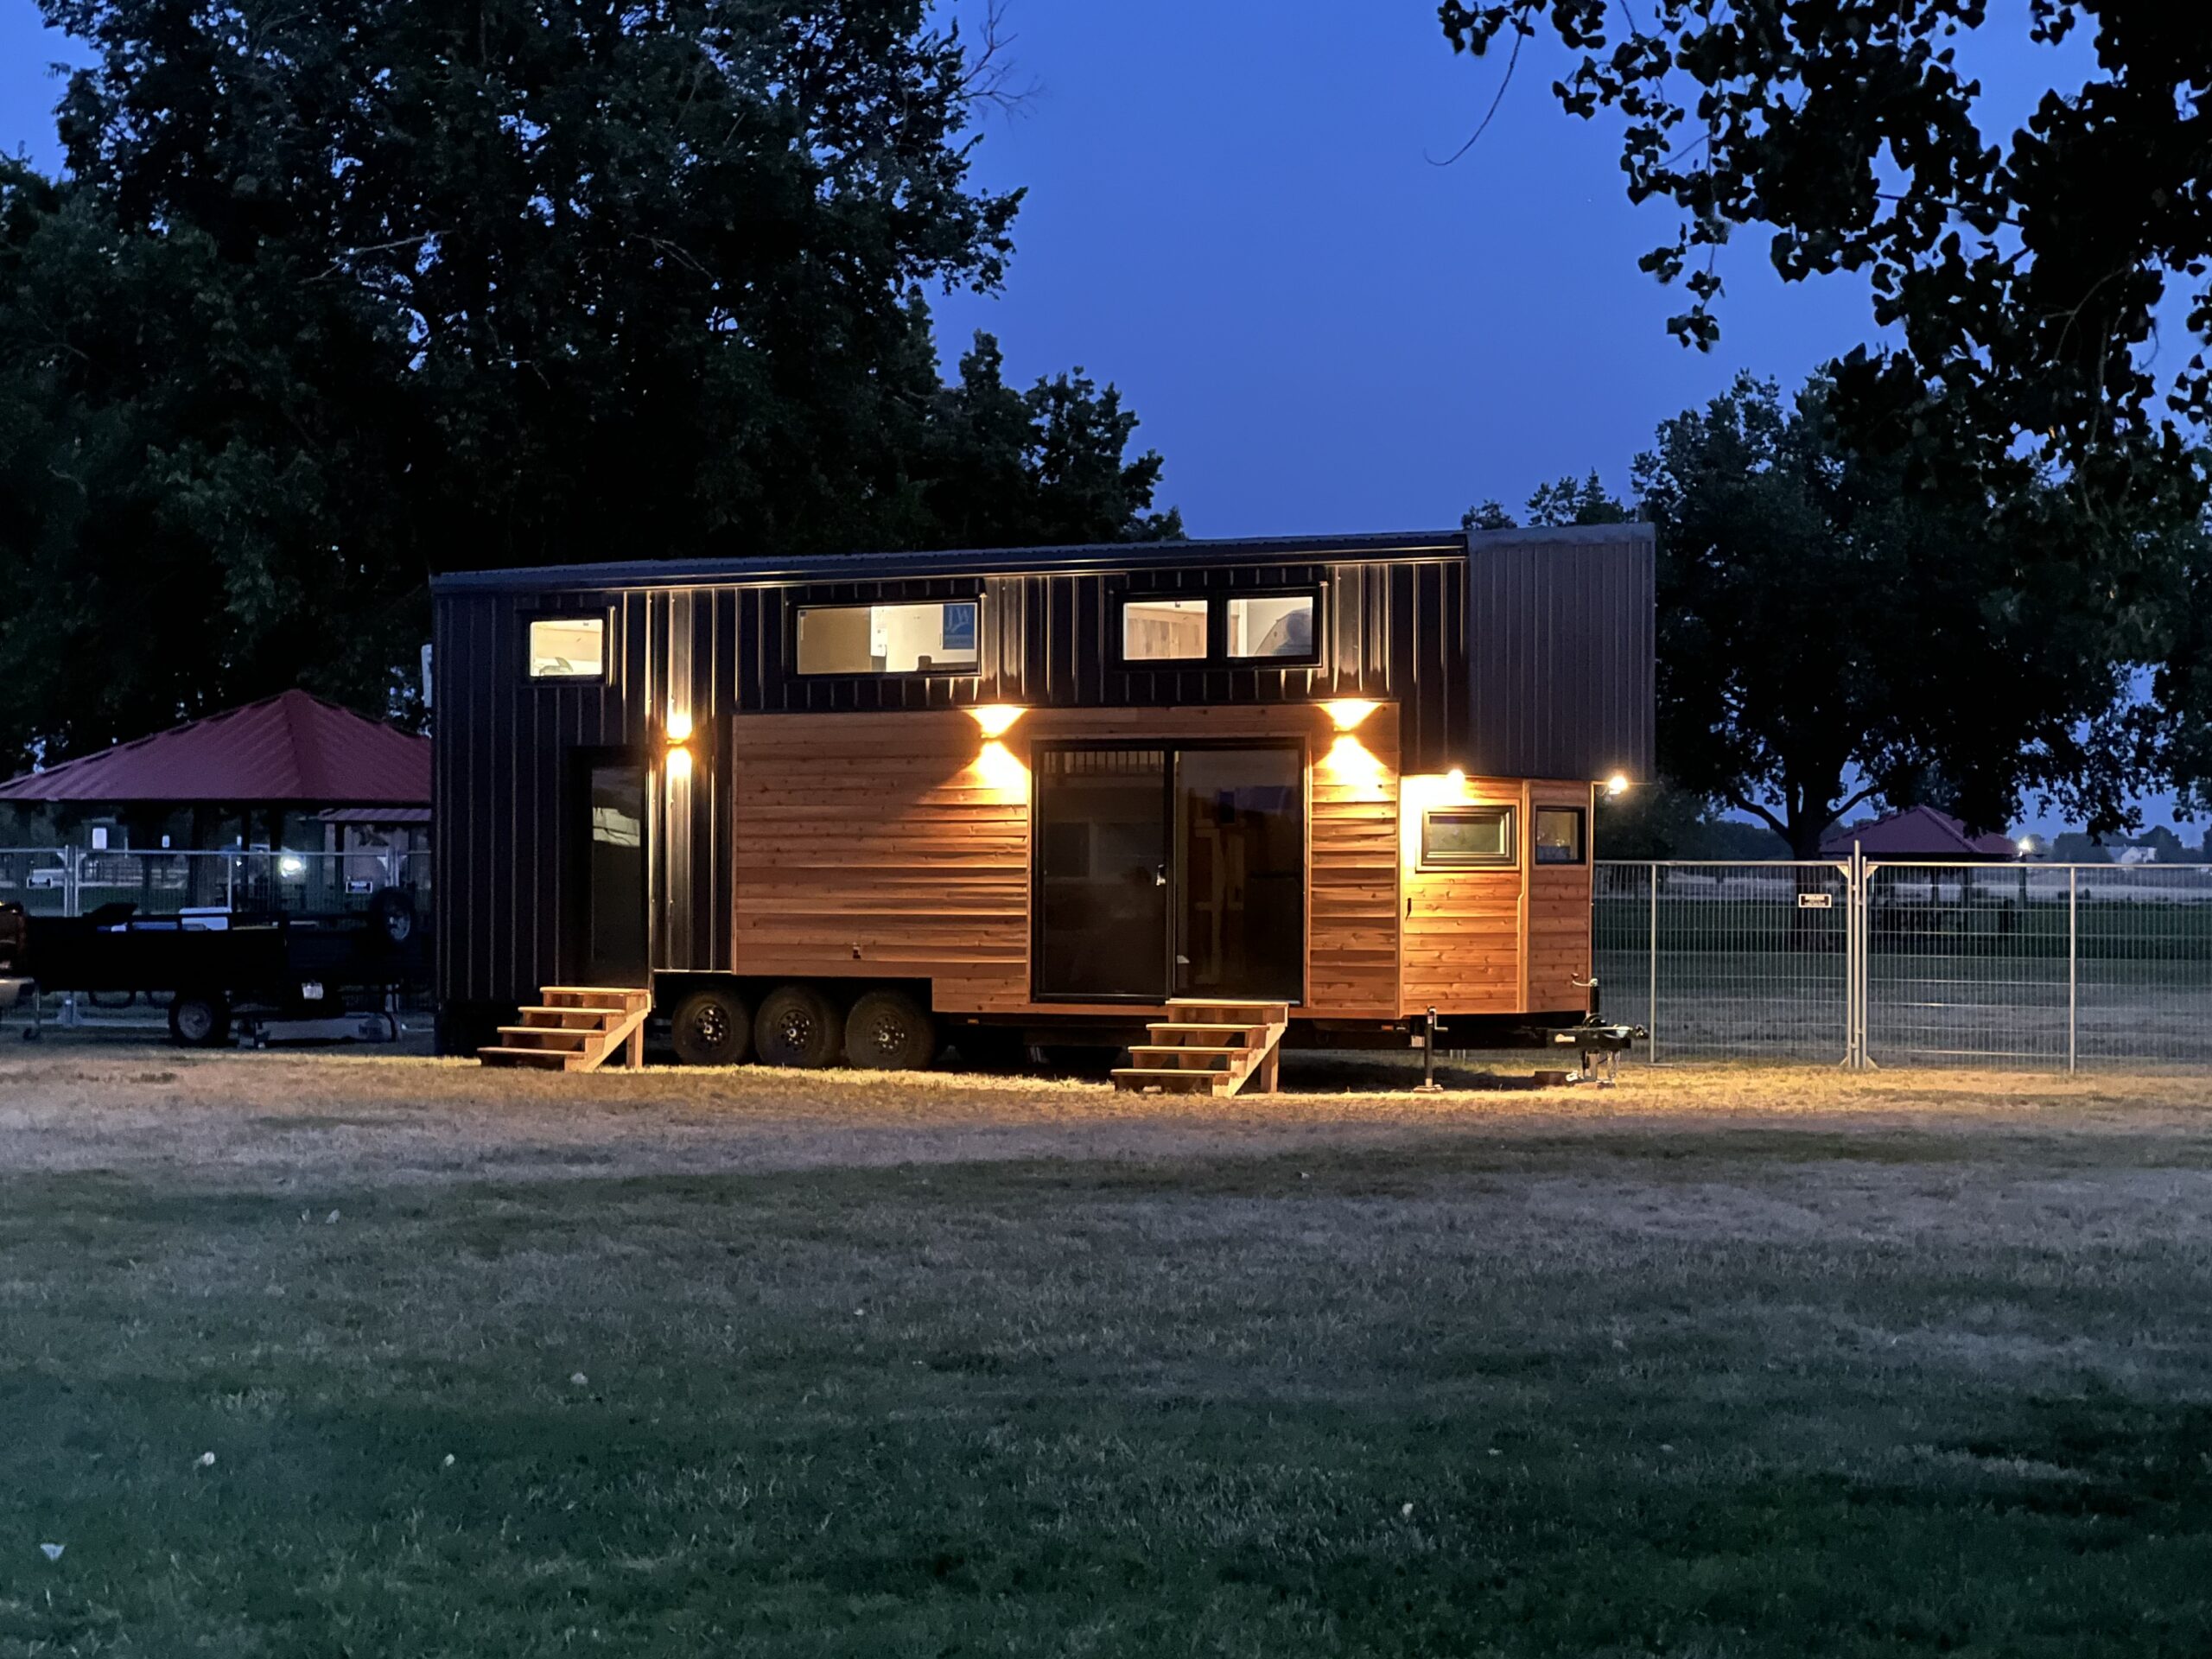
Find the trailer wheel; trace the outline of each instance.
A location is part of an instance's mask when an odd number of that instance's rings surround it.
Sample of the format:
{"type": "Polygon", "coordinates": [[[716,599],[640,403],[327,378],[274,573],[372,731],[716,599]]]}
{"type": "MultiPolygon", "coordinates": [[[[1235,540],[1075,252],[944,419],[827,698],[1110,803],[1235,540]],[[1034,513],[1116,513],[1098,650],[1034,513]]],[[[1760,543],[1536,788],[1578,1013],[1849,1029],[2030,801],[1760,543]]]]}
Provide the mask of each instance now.
{"type": "Polygon", "coordinates": [[[929,1067],[938,1054],[938,1037],[934,1020],[915,999],[903,992],[886,989],[866,992],[854,1003],[845,1023],[844,1053],[849,1065],[862,1069],[917,1070],[929,1067]]]}
{"type": "Polygon", "coordinates": [[[810,985],[788,984],[771,991],[763,1000],[754,1023],[754,1046],[760,1059],[768,1065],[817,1069],[832,1065],[840,1057],[844,1023],[831,1001],[810,985]]]}
{"type": "Polygon", "coordinates": [[[693,992],[678,1001],[671,1019],[671,1036],[676,1054],[681,1064],[700,1065],[728,1065],[743,1063],[750,1051],[753,1036],[753,1018],[743,1000],[732,990],[709,987],[693,992]]]}
{"type": "Polygon", "coordinates": [[[206,1048],[220,1046],[230,1035],[231,1017],[227,999],[220,993],[180,991],[173,997],[168,1012],[168,1024],[173,1039],[182,1046],[206,1048]]]}

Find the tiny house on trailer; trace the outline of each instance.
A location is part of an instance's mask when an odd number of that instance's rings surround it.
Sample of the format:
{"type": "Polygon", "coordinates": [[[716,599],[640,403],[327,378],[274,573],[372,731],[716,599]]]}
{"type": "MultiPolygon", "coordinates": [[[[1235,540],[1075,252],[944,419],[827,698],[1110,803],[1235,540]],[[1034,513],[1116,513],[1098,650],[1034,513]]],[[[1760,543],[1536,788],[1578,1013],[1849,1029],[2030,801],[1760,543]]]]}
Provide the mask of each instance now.
{"type": "Polygon", "coordinates": [[[1034,1043],[1130,1045],[1138,1064],[1215,1072],[1291,1040],[1346,1043],[1406,1034],[1434,1007],[1453,1042],[1472,1045],[1586,1013],[1591,969],[1592,816],[1599,781],[1653,771],[1654,545],[1649,526],[589,565],[446,575],[435,582],[440,1041],[447,1051],[538,1049],[530,1035],[495,1036],[526,1003],[534,1025],[591,1024],[549,988],[607,988],[669,1017],[682,1058],[927,1064],[944,1042],[975,1057],[1034,1043]],[[1158,1057],[1249,1028],[1244,1059],[1158,1057]]]}

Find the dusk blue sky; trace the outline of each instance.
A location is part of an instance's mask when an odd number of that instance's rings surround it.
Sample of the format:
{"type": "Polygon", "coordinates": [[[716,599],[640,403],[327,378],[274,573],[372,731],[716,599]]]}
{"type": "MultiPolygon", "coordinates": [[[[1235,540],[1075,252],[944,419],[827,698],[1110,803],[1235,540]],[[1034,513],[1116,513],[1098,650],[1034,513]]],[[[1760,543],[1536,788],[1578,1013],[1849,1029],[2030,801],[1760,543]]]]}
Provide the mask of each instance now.
{"type": "MultiPolygon", "coordinates": [[[[1467,139],[1496,91],[1503,60],[1455,58],[1436,28],[1434,0],[1274,0],[1265,6],[1172,0],[1011,0],[1014,85],[1032,88],[1018,113],[983,117],[976,171],[985,185],[1028,188],[1005,291],[936,301],[948,361],[979,327],[999,334],[1018,378],[1078,365],[1120,386],[1167,464],[1162,500],[1179,505],[1194,536],[1322,532],[1444,526],[1485,495],[1516,508],[1538,482],[1596,467],[1617,491],[1660,419],[1715,394],[1742,368],[1792,383],[1866,337],[1870,323],[1864,289],[1854,279],[1786,285],[1772,276],[1757,232],[1725,251],[1721,345],[1707,355],[1680,348],[1663,326],[1685,299],[1636,270],[1637,257],[1673,232],[1667,208],[1632,209],[1622,193],[1615,125],[1567,118],[1548,91],[1566,54],[1532,48],[1489,131],[1455,165],[1434,165],[1467,139]]],[[[60,89],[43,67],[69,47],[40,28],[33,0],[0,0],[0,142],[54,160],[50,110],[60,89]]],[[[1993,110],[2014,117],[2085,62],[2086,41],[2056,53],[2026,43],[2023,0],[1999,0],[1968,58],[1993,110]]]]}

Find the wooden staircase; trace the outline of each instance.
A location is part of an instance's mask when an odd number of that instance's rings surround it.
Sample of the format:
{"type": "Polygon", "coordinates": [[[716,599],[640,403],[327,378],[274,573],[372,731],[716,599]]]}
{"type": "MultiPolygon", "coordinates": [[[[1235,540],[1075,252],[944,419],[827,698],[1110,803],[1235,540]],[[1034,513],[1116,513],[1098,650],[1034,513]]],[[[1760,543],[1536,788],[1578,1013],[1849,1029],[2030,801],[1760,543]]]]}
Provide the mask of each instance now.
{"type": "Polygon", "coordinates": [[[1255,1082],[1262,1092],[1274,1093],[1278,1085],[1279,1048],[1288,1026],[1288,1005],[1258,1001],[1170,999],[1164,1020],[1148,1022],[1149,1041],[1130,1049],[1131,1065],[1113,1071],[1115,1086],[1123,1090],[1235,1095],[1255,1082]]]}
{"type": "Polygon", "coordinates": [[[478,1056],[485,1065],[581,1071],[594,1071],[620,1052],[623,1063],[633,1070],[643,1065],[644,1026],[653,1001],[651,990],[623,988],[543,987],[543,1005],[521,1008],[522,1026],[499,1027],[500,1045],[479,1048],[478,1056]]]}

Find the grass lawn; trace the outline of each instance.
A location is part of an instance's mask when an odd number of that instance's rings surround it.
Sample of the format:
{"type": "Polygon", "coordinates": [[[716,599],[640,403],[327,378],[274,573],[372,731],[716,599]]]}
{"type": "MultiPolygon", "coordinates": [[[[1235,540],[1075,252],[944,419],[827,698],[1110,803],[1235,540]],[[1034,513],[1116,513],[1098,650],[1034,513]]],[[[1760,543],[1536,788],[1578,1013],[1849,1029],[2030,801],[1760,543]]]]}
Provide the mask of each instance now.
{"type": "Polygon", "coordinates": [[[1412,1096],[1338,1091],[1345,1077],[1307,1067],[1312,1092],[1211,1103],[1118,1098],[1091,1084],[756,1072],[537,1079],[419,1061],[101,1052],[55,1046],[0,1055],[0,1655],[1578,1655],[2202,1654],[2212,1643],[2212,1131],[2203,1078],[1901,1077],[1716,1070],[1632,1074],[1618,1090],[1412,1096]]]}

